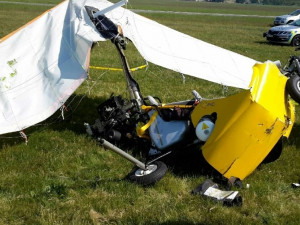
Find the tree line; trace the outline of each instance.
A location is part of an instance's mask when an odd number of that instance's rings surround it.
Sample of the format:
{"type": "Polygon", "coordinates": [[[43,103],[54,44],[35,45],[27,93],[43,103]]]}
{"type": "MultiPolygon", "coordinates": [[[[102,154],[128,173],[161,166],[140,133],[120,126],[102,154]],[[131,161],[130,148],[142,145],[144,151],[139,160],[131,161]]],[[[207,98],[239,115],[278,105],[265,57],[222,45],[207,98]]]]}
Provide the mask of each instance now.
{"type": "MultiPolygon", "coordinates": [[[[236,3],[247,4],[257,4],[274,5],[299,5],[299,0],[235,0],[236,3]]],[[[229,0],[206,0],[204,1],[211,2],[226,2],[229,0]]]]}

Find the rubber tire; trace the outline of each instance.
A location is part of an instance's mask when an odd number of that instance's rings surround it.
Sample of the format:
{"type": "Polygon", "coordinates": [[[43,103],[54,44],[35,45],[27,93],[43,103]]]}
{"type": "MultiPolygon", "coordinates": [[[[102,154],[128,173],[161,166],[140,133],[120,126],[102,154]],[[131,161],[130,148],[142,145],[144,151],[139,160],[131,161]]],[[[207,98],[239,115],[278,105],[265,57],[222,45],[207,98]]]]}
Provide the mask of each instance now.
{"type": "Polygon", "coordinates": [[[273,148],[266,157],[263,161],[262,163],[266,164],[269,163],[273,162],[279,158],[282,152],[283,145],[282,140],[282,136],[273,148]]]}
{"type": "Polygon", "coordinates": [[[127,178],[132,182],[137,183],[143,186],[149,186],[154,184],[158,181],[164,177],[167,171],[167,167],[166,164],[160,161],[156,161],[150,164],[151,165],[155,165],[157,166],[156,170],[155,170],[149,174],[141,176],[136,176],[136,171],[141,169],[137,167],[134,167],[132,171],[127,175],[127,178]]]}
{"type": "Polygon", "coordinates": [[[288,79],[287,84],[287,90],[290,95],[294,101],[295,99],[295,101],[300,104],[300,77],[297,75],[293,75],[295,76],[292,76],[288,79]]]}
{"type": "Polygon", "coordinates": [[[295,47],[300,46],[300,35],[298,35],[300,34],[296,35],[293,39],[291,43],[292,43],[292,46],[297,46],[295,47]]]}

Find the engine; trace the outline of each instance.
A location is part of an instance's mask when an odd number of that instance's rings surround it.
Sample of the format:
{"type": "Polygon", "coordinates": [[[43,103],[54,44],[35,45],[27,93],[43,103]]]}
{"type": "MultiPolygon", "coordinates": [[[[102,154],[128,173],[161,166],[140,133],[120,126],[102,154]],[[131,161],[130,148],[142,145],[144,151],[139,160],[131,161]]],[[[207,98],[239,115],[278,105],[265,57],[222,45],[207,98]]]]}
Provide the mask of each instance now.
{"type": "Polygon", "coordinates": [[[95,124],[91,126],[93,133],[96,137],[101,137],[115,143],[120,142],[125,143],[129,141],[138,140],[136,132],[136,127],[138,122],[146,123],[149,119],[148,115],[140,110],[138,103],[134,100],[130,100],[124,99],[120,96],[113,96],[113,94],[110,98],[98,106],[97,110],[99,115],[99,119],[96,119],[95,124]]]}

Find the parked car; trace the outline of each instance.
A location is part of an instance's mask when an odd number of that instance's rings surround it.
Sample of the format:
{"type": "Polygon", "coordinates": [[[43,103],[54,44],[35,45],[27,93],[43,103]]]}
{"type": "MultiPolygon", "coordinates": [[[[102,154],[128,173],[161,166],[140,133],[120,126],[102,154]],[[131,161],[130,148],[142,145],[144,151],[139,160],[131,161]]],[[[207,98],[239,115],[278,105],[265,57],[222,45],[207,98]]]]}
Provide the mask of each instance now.
{"type": "Polygon", "coordinates": [[[269,31],[264,33],[263,36],[264,37],[270,42],[285,44],[291,45],[294,46],[300,46],[300,19],[299,19],[287,25],[283,25],[272,27],[269,31]]]}
{"type": "Polygon", "coordinates": [[[279,16],[275,18],[274,23],[275,26],[280,25],[289,24],[295,21],[296,20],[300,19],[300,9],[297,10],[287,15],[285,15],[279,16]]]}

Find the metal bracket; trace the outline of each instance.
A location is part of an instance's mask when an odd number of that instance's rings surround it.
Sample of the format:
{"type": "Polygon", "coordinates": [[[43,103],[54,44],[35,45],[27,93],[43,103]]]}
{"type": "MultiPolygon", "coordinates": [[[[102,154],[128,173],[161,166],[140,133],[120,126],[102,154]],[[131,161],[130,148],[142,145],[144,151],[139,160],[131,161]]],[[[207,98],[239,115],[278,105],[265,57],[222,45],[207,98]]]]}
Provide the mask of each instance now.
{"type": "Polygon", "coordinates": [[[95,18],[100,15],[104,15],[104,14],[113,10],[126,4],[127,4],[128,0],[123,0],[102,10],[97,12],[94,14],[93,15],[94,19],[95,18]]]}

